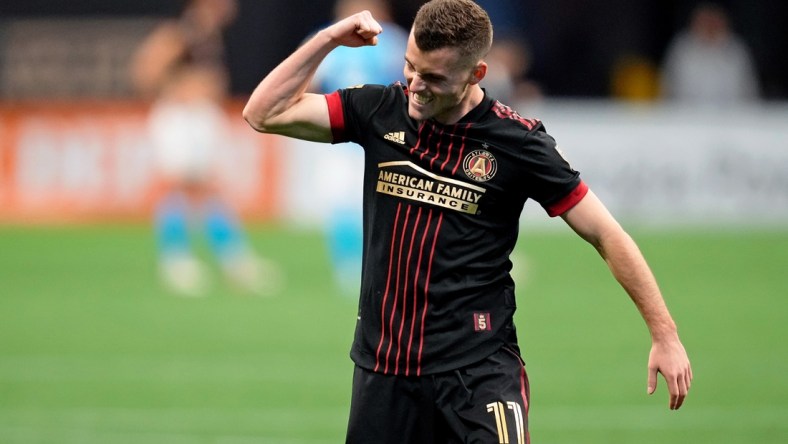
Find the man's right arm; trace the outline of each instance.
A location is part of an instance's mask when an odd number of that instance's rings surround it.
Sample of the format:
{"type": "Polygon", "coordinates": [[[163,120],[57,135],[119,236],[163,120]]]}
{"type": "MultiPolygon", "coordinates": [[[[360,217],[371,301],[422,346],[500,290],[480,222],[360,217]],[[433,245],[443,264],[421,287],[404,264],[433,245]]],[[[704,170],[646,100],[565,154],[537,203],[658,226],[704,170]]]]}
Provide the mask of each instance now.
{"type": "Polygon", "coordinates": [[[328,109],[324,96],[306,92],[318,66],[329,52],[339,46],[357,47],[377,44],[377,36],[383,30],[367,10],[339,21],[317,33],[265,77],[252,94],[243,111],[243,117],[256,131],[278,134],[301,139],[323,142],[332,142],[332,137],[328,109]]]}

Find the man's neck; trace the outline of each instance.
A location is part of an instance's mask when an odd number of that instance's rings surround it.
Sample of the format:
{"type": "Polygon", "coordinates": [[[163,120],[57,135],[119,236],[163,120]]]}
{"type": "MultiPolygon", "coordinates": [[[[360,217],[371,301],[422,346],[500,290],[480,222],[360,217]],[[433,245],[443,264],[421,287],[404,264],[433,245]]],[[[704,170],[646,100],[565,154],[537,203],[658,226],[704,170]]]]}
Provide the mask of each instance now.
{"type": "Polygon", "coordinates": [[[455,124],[483,101],[484,97],[484,92],[478,84],[469,85],[466,94],[458,105],[453,110],[453,111],[445,116],[437,117],[434,119],[442,124],[447,125],[455,124]]]}

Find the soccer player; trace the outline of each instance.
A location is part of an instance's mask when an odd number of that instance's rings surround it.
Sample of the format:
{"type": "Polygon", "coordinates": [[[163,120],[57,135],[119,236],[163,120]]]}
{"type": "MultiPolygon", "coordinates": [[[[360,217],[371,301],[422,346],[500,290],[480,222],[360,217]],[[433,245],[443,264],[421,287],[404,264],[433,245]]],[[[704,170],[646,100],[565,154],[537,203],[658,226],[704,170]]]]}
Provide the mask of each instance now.
{"type": "MultiPolygon", "coordinates": [[[[391,54],[404,54],[409,32],[393,22],[387,0],[338,0],[334,6],[333,15],[337,21],[360,10],[368,10],[386,30],[386,34],[380,38],[377,45],[358,48],[338,47],[324,58],[312,79],[312,92],[328,93],[347,86],[367,83],[388,84],[403,79],[401,58],[391,54]]],[[[361,192],[361,173],[337,175],[332,173],[330,186],[336,191],[331,194],[330,209],[325,223],[329,249],[333,265],[335,281],[343,296],[357,298],[359,289],[363,247],[361,192]]],[[[350,166],[358,171],[363,163],[363,152],[357,145],[348,143],[333,152],[330,161],[334,166],[327,165],[324,171],[332,171],[350,166]]]]}
{"type": "Polygon", "coordinates": [[[226,202],[216,183],[216,162],[228,137],[228,122],[221,104],[226,97],[228,83],[223,50],[222,31],[236,16],[237,0],[191,0],[186,3],[182,15],[155,28],[136,51],[132,66],[132,77],[140,93],[155,99],[149,118],[150,137],[154,147],[156,171],[161,188],[154,220],[158,252],[159,270],[164,283],[178,295],[202,296],[207,288],[207,272],[194,251],[191,231],[196,227],[202,231],[225,276],[242,290],[256,294],[267,294],[275,289],[274,283],[278,280],[276,268],[254,252],[237,217],[226,202]]]}
{"type": "Polygon", "coordinates": [[[683,404],[692,378],[689,360],[649,267],[635,244],[560,154],[540,121],[524,117],[486,94],[479,84],[488,70],[484,58],[492,42],[492,28],[486,12],[471,0],[433,0],[420,7],[413,24],[405,54],[404,73],[407,84],[367,85],[321,95],[304,92],[323,57],[336,47],[374,45],[383,29],[367,11],[354,14],[317,33],[263,79],[247,102],[243,117],[258,131],[330,143],[353,141],[364,147],[364,263],[357,325],[351,356],[356,363],[347,436],[348,443],[445,443],[449,442],[526,443],[529,387],[513,324],[515,297],[509,257],[517,238],[519,219],[526,198],[536,199],[551,216],[558,216],[600,252],[613,274],[633,300],[650,330],[652,345],[649,358],[648,393],[655,391],[658,372],[666,379],[672,410],[683,404]]]}

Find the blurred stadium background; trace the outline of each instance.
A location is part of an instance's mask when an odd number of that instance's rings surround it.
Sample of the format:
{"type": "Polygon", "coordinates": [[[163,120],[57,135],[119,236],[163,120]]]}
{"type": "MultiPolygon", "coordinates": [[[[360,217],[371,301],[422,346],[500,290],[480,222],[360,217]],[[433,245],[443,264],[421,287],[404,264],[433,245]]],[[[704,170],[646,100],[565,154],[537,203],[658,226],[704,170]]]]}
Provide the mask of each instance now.
{"type": "MultiPolygon", "coordinates": [[[[127,76],[130,52],[156,23],[179,12],[180,0],[74,1],[3,0],[0,4],[0,443],[342,443],[353,367],[347,356],[355,320],[355,301],[333,288],[329,256],[321,229],[337,183],[355,175],[353,162],[337,162],[330,149],[253,133],[239,116],[250,89],[309,33],[330,20],[332,1],[240,0],[241,13],[226,37],[234,98],[225,107],[236,123],[221,166],[223,184],[250,225],[253,244],[283,266],[287,285],[273,298],[249,298],[219,284],[203,299],[181,299],[168,294],[158,283],[149,217],[153,183],[150,142],[142,135],[148,103],[134,98],[127,76]]],[[[516,262],[519,296],[518,324],[532,384],[531,435],[538,443],[788,443],[788,272],[788,30],[788,4],[778,0],[724,2],[735,30],[751,47],[761,86],[760,101],[709,108],[660,101],[654,85],[670,39],[683,27],[696,1],[501,1],[515,12],[495,24],[501,34],[515,33],[529,41],[531,62],[526,79],[539,85],[541,96],[515,98],[520,113],[541,118],[574,165],[638,240],[657,276],[689,350],[697,379],[684,409],[668,412],[664,383],[652,399],[645,395],[648,336],[639,315],[591,249],[537,207],[527,206],[516,262]],[[634,59],[639,76],[621,76],[634,59]]],[[[396,20],[406,27],[421,1],[393,2],[396,20]]]]}

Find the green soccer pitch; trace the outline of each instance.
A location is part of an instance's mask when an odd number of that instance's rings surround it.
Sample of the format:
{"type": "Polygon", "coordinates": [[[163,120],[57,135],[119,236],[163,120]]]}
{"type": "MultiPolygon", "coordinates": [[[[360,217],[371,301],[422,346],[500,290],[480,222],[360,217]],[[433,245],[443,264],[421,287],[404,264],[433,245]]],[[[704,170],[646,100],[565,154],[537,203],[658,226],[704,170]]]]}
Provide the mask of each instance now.
{"type": "MultiPolygon", "coordinates": [[[[0,444],[104,444],[108,443],[315,444],[343,442],[352,370],[348,355],[355,319],[355,301],[334,291],[324,243],[319,233],[256,225],[250,233],[256,246],[283,266],[287,284],[279,294],[268,298],[248,297],[218,283],[207,297],[194,299],[182,298],[164,292],[156,279],[152,239],[147,226],[106,226],[82,227],[0,227],[0,444]]],[[[633,232],[657,276],[691,358],[696,379],[684,408],[671,412],[663,379],[653,397],[646,395],[646,363],[649,347],[647,330],[633,306],[590,246],[566,231],[522,235],[515,257],[518,285],[518,329],[532,387],[530,430],[534,444],[785,443],[788,437],[788,232],[695,231],[675,232],[633,232]]]]}

